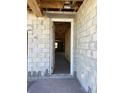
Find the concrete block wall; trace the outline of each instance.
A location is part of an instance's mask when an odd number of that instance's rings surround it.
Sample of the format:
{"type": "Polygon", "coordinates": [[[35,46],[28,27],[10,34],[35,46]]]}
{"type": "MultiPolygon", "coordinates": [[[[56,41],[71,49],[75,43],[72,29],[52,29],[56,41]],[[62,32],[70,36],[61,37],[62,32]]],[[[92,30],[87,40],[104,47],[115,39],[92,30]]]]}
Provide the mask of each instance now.
{"type": "Polygon", "coordinates": [[[96,34],[97,36],[96,21],[96,0],[84,0],[84,2],[82,6],[80,8],[74,20],[74,38],[74,60],[74,69],[76,72],[77,77],[81,84],[85,89],[89,93],[96,93],[97,85],[96,80],[97,74],[96,76],[97,66],[97,39],[96,34]]]}
{"type": "Polygon", "coordinates": [[[50,68],[49,70],[50,66],[50,60],[51,62],[50,55],[50,31],[52,27],[50,23],[50,19],[46,17],[36,17],[32,15],[28,14],[27,25],[28,41],[28,79],[33,79],[44,76],[49,74],[50,68]]]}

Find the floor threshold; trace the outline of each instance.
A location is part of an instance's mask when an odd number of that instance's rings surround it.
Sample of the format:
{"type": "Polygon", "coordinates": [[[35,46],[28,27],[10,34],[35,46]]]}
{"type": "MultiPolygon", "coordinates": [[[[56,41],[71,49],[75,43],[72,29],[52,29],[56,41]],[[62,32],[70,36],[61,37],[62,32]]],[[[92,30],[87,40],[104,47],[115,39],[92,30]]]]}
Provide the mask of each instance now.
{"type": "Polygon", "coordinates": [[[68,74],[54,74],[49,77],[51,78],[74,78],[72,75],[68,74]]]}

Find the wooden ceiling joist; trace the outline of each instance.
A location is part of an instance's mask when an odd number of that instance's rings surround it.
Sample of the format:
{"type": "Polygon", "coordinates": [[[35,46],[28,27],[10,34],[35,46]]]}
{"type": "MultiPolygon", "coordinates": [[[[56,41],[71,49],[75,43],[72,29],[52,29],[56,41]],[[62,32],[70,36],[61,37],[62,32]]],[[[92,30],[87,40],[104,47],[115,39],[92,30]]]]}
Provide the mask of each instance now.
{"type": "Polygon", "coordinates": [[[63,8],[64,4],[64,2],[54,2],[42,1],[42,3],[40,5],[41,8],[61,8],[59,9],[63,8]]]}
{"type": "Polygon", "coordinates": [[[43,1],[84,1],[82,0],[40,0],[43,1]]]}
{"type": "Polygon", "coordinates": [[[37,0],[27,0],[28,5],[31,9],[34,14],[38,17],[42,16],[42,14],[38,5],[36,1],[37,0]]]}

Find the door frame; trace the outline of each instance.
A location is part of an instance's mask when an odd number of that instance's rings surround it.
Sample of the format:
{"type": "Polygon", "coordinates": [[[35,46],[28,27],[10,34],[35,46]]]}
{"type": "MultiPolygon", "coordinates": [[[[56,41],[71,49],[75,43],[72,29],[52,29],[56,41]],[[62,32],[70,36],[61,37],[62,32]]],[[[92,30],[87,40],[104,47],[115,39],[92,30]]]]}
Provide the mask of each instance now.
{"type": "MultiPolygon", "coordinates": [[[[74,23],[72,18],[51,18],[51,21],[54,22],[70,22],[71,24],[71,32],[70,45],[71,46],[70,51],[70,76],[71,74],[73,77],[74,72],[73,74],[74,70],[74,66],[72,65],[74,65],[73,60],[73,41],[74,35],[73,37],[74,29],[74,23]]],[[[50,69],[51,71],[51,68],[50,69]]]]}

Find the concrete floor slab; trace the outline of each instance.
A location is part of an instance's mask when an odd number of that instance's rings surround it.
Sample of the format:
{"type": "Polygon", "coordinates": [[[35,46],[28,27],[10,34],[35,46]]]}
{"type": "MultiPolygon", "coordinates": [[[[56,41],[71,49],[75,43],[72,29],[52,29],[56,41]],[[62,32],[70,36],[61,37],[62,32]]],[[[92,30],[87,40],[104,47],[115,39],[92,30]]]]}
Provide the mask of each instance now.
{"type": "Polygon", "coordinates": [[[66,58],[65,60],[65,56],[64,52],[56,52],[55,55],[55,65],[54,74],[69,74],[70,72],[70,66],[69,62],[67,62],[66,58]]]}
{"type": "Polygon", "coordinates": [[[82,89],[79,83],[76,79],[72,78],[62,78],[64,79],[59,78],[55,79],[57,78],[47,78],[49,79],[44,79],[35,81],[29,88],[28,91],[28,93],[87,93],[83,90],[82,89]]]}

